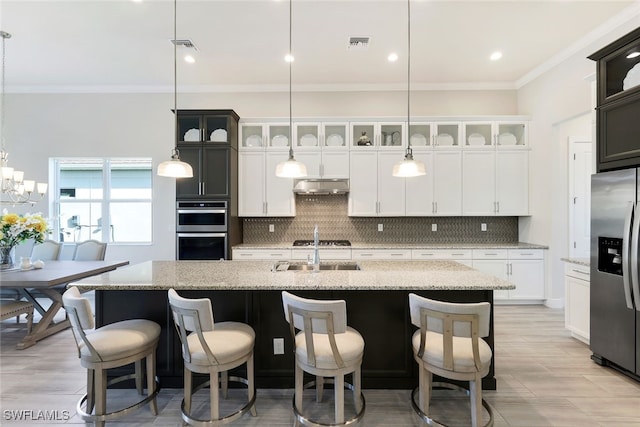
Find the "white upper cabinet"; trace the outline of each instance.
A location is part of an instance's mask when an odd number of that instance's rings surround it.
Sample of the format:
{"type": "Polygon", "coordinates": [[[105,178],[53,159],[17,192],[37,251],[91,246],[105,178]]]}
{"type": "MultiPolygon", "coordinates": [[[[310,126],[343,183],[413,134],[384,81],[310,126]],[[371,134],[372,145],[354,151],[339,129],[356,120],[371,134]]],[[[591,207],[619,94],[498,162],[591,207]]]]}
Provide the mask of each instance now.
{"type": "Polygon", "coordinates": [[[304,163],[307,168],[308,178],[349,178],[349,142],[348,123],[311,123],[294,123],[294,147],[296,159],[304,163]]]}
{"type": "Polygon", "coordinates": [[[463,178],[462,182],[463,192],[462,196],[463,204],[463,214],[471,216],[495,215],[497,210],[496,199],[496,159],[495,152],[491,151],[466,151],[462,153],[462,168],[463,178]]]}
{"type": "Polygon", "coordinates": [[[405,216],[405,179],[391,176],[394,163],[402,159],[401,153],[395,152],[369,151],[356,151],[350,153],[351,164],[350,187],[348,202],[348,216],[405,216]]]}
{"type": "Polygon", "coordinates": [[[404,122],[350,122],[351,132],[351,149],[373,149],[377,148],[384,149],[400,149],[406,146],[406,134],[404,122]]]}
{"type": "Polygon", "coordinates": [[[520,216],[529,215],[529,155],[528,151],[496,151],[496,214],[504,216],[520,216]]]}
{"type": "Polygon", "coordinates": [[[434,170],[433,163],[434,153],[430,151],[420,151],[416,148],[413,152],[414,159],[423,162],[425,166],[426,174],[422,176],[407,178],[406,183],[405,208],[407,216],[430,216],[434,215],[434,170]]]}
{"type": "Polygon", "coordinates": [[[458,148],[460,148],[462,136],[461,135],[461,124],[458,122],[436,122],[431,125],[432,135],[432,145],[434,149],[443,149],[448,150],[458,148]]]}
{"type": "Polygon", "coordinates": [[[457,216],[462,214],[462,171],[461,152],[457,151],[434,151],[433,167],[434,193],[433,200],[433,216],[457,216]]]}
{"type": "Polygon", "coordinates": [[[239,181],[238,209],[240,217],[289,216],[295,216],[295,201],[292,189],[293,185],[293,180],[289,178],[280,178],[275,175],[276,166],[280,162],[286,160],[287,153],[283,152],[245,151],[239,153],[238,159],[239,181]]]}

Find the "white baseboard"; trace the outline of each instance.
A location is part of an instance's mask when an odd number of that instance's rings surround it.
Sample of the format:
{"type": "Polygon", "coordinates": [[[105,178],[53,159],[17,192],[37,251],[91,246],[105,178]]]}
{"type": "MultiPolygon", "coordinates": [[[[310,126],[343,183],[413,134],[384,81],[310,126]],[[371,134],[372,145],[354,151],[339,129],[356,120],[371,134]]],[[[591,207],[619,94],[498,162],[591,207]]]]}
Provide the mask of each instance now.
{"type": "Polygon", "coordinates": [[[550,308],[564,308],[564,298],[556,298],[554,299],[546,299],[544,303],[544,305],[550,308]]]}

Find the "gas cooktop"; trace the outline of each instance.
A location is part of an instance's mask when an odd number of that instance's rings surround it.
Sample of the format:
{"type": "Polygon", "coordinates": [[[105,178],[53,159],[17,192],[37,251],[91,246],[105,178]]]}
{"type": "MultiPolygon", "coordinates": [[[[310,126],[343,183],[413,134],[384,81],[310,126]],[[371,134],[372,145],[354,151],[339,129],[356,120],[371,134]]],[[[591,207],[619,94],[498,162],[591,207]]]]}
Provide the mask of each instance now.
{"type": "MultiPolygon", "coordinates": [[[[350,241],[346,240],[319,240],[319,245],[324,247],[329,246],[351,246],[350,241]]],[[[314,246],[314,241],[312,240],[295,240],[292,246],[314,246]]]]}

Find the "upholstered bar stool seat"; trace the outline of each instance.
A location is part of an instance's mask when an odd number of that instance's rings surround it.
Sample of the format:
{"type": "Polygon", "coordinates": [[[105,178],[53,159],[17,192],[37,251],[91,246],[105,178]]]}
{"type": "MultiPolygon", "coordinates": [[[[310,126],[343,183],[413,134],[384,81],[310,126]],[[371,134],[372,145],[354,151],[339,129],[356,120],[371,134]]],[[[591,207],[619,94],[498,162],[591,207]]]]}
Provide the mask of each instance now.
{"type": "Polygon", "coordinates": [[[291,334],[294,342],[296,363],[295,370],[295,389],[293,409],[296,422],[306,426],[335,426],[355,424],[363,418],[365,407],[365,399],[361,392],[361,367],[365,343],[361,335],[354,329],[347,326],[346,311],[346,302],[342,300],[333,300],[329,301],[305,299],[283,291],[282,295],[285,318],[290,325],[291,334]],[[316,385],[316,400],[320,403],[326,376],[333,378],[335,402],[334,413],[334,423],[328,424],[312,419],[302,413],[303,389],[312,385],[316,385]],[[353,400],[356,413],[353,417],[345,420],[344,409],[344,387],[353,390],[353,400]],[[316,376],[315,383],[303,384],[303,371],[316,376]],[[344,376],[352,373],[353,384],[345,383],[344,376]]]}
{"type": "Polygon", "coordinates": [[[489,335],[490,303],[450,303],[428,299],[414,294],[409,294],[409,301],[412,325],[419,327],[412,337],[412,345],[415,359],[419,366],[419,400],[416,404],[415,391],[412,396],[412,407],[421,418],[429,425],[443,425],[429,416],[429,406],[433,386],[467,391],[470,398],[472,427],[482,425],[482,407],[487,409],[490,420],[483,426],[488,427],[493,425],[493,412],[491,406],[482,399],[482,379],[490,370],[492,355],[491,347],[481,338],[489,335]],[[469,390],[449,383],[442,382],[434,383],[432,379],[433,374],[449,379],[469,382],[469,390]]]}
{"type": "Polygon", "coordinates": [[[208,298],[192,299],[183,298],[170,288],[168,295],[176,330],[181,341],[184,364],[184,397],[181,410],[183,421],[194,426],[216,426],[232,422],[248,412],[256,417],[253,360],[255,337],[255,332],[250,326],[240,322],[214,322],[211,302],[208,298]],[[223,397],[227,398],[228,382],[236,382],[246,385],[248,390],[247,403],[238,409],[225,415],[220,414],[219,394],[222,387],[223,397]],[[210,389],[210,420],[197,419],[191,412],[192,395],[207,385],[210,389]],[[209,380],[194,388],[192,382],[192,372],[208,374],[209,380]],[[246,363],[247,378],[228,375],[228,371],[246,363]]]}
{"type": "Polygon", "coordinates": [[[84,421],[93,421],[96,426],[102,426],[107,421],[122,416],[150,402],[153,415],[157,415],[156,397],[159,391],[159,385],[156,379],[155,356],[161,329],[157,323],[142,319],[134,319],[117,322],[95,329],[94,319],[89,301],[81,295],[77,287],[71,287],[63,295],[63,303],[71,324],[82,366],[87,369],[87,394],[80,399],[77,406],[77,412],[84,421]],[[146,397],[126,408],[106,413],[106,391],[108,386],[125,380],[134,379],[138,393],[143,394],[143,375],[142,363],[144,359],[146,367],[147,391],[146,397]],[[107,370],[131,364],[135,365],[135,374],[119,376],[107,382],[107,370]]]}

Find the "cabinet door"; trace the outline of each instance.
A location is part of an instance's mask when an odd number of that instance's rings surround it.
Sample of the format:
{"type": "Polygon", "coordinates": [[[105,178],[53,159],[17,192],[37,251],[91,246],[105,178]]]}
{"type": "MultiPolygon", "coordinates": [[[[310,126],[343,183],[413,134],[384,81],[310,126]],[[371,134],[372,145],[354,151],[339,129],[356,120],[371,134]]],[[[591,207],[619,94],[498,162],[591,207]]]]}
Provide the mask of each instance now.
{"type": "Polygon", "coordinates": [[[348,216],[377,216],[377,153],[372,151],[363,151],[355,151],[350,153],[350,189],[348,197],[348,216]]]}
{"type": "Polygon", "coordinates": [[[450,216],[461,215],[462,211],[462,188],[461,153],[458,151],[436,151],[434,154],[433,168],[434,182],[434,193],[435,215],[440,216],[450,216]]]}
{"type": "Polygon", "coordinates": [[[266,169],[262,175],[255,174],[255,179],[260,179],[264,178],[266,189],[265,197],[266,205],[266,216],[295,216],[295,197],[293,191],[293,179],[277,177],[275,174],[277,164],[287,159],[288,154],[281,152],[270,152],[266,154],[266,169]]]}
{"type": "Polygon", "coordinates": [[[588,281],[572,277],[567,275],[565,278],[566,305],[565,312],[565,326],[573,333],[588,343],[590,334],[590,286],[588,281]]]}
{"type": "Polygon", "coordinates": [[[322,155],[322,178],[349,178],[349,155],[348,151],[335,151],[323,150],[322,155]]]}
{"type": "Polygon", "coordinates": [[[496,151],[496,189],[497,215],[508,216],[529,215],[529,153],[526,151],[496,151]]]}
{"type": "Polygon", "coordinates": [[[230,156],[231,152],[229,147],[203,147],[202,152],[203,167],[201,174],[201,192],[203,196],[212,197],[218,197],[225,198],[230,197],[230,187],[229,183],[230,171],[230,156]]]}
{"type": "Polygon", "coordinates": [[[296,159],[304,164],[307,169],[307,178],[321,178],[321,155],[320,151],[298,151],[293,155],[296,159]]]}
{"type": "Polygon", "coordinates": [[[495,152],[491,151],[465,151],[462,155],[462,173],[463,177],[462,186],[463,215],[473,216],[494,215],[496,211],[495,186],[495,152]]]}
{"type": "Polygon", "coordinates": [[[202,158],[202,149],[200,145],[186,146],[180,145],[178,147],[181,160],[191,165],[193,172],[193,178],[180,178],[176,179],[176,198],[180,199],[191,198],[200,196],[200,181],[202,158]]]}
{"type": "Polygon", "coordinates": [[[405,216],[405,179],[392,176],[393,165],[404,158],[404,152],[394,151],[396,152],[378,152],[378,171],[377,175],[378,187],[378,216],[405,216]]]}
{"type": "Polygon", "coordinates": [[[424,162],[426,171],[426,175],[406,179],[405,190],[405,210],[407,216],[430,216],[434,214],[434,196],[433,189],[434,185],[433,162],[433,152],[421,152],[413,151],[414,159],[424,162]]]}
{"type": "Polygon", "coordinates": [[[510,299],[520,299],[539,300],[544,299],[544,260],[509,260],[511,266],[510,270],[511,274],[510,280],[515,284],[516,289],[510,291],[510,299]]]}
{"type": "MultiPolygon", "coordinates": [[[[485,273],[490,274],[503,280],[509,281],[510,279],[507,273],[508,269],[507,259],[486,259],[480,260],[474,259],[472,264],[473,268],[485,273]]],[[[506,290],[494,290],[494,300],[508,300],[510,291],[506,290]]]]}
{"type": "Polygon", "coordinates": [[[265,216],[266,214],[264,193],[265,189],[264,185],[265,169],[265,152],[240,152],[239,157],[238,173],[239,187],[238,204],[239,216],[246,217],[265,216]]]}

